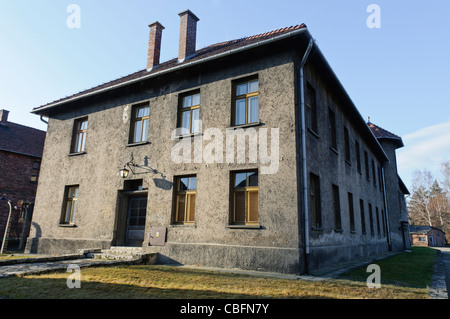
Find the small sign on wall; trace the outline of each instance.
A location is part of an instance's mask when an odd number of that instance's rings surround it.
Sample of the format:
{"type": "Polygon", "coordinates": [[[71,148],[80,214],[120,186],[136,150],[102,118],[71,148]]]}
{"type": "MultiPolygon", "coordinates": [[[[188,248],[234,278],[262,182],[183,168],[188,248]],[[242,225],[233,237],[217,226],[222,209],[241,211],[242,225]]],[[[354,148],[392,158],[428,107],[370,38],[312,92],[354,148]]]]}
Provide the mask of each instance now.
{"type": "Polygon", "coordinates": [[[150,228],[149,237],[149,245],[152,246],[164,246],[166,241],[166,238],[167,228],[163,227],[152,227],[150,228]]]}

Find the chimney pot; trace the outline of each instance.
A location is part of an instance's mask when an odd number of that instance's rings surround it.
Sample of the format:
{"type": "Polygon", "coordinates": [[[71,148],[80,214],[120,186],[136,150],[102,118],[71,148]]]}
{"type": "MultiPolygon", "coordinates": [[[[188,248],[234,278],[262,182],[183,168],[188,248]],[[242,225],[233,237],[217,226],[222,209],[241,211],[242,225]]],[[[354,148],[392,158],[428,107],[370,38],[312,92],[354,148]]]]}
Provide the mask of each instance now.
{"type": "Polygon", "coordinates": [[[3,123],[7,123],[8,119],[9,111],[5,110],[0,110],[0,122],[3,123]]]}
{"type": "Polygon", "coordinates": [[[150,30],[148,50],[147,65],[147,70],[149,71],[153,69],[159,65],[160,61],[161,41],[162,37],[162,32],[165,28],[157,21],[149,25],[150,30]]]}
{"type": "Polygon", "coordinates": [[[178,57],[179,63],[189,58],[195,54],[196,48],[196,37],[197,23],[199,20],[199,18],[189,10],[186,10],[178,14],[180,17],[180,28],[179,49],[179,53],[178,57]]]}

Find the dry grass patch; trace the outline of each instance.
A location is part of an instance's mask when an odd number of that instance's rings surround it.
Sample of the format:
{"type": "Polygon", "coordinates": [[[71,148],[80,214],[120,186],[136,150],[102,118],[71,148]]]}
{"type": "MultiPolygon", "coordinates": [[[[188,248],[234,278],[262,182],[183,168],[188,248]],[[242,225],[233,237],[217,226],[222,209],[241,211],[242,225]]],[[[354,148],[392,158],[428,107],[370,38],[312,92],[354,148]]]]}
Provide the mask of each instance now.
{"type": "Polygon", "coordinates": [[[353,298],[364,299],[412,299],[429,298],[426,289],[421,289],[383,285],[381,289],[369,289],[364,283],[347,280],[336,280],[316,281],[274,278],[208,271],[181,267],[139,265],[141,266],[126,266],[82,268],[81,273],[81,289],[69,289],[66,283],[69,273],[61,272],[0,279],[0,297],[15,298],[48,298],[55,299],[60,298],[79,299],[86,298],[95,299],[126,298],[141,299],[148,298],[193,299],[268,298],[328,298],[349,299],[353,298]]]}

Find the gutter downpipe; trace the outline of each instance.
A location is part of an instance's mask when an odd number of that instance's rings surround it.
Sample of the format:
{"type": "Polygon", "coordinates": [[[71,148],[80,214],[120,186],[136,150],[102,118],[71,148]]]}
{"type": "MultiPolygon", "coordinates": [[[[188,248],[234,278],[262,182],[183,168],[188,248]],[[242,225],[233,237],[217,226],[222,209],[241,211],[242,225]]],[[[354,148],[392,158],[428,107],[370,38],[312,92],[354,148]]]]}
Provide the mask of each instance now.
{"type": "Polygon", "coordinates": [[[46,124],[48,124],[48,121],[44,120],[43,116],[41,114],[40,119],[40,120],[46,124]]]}
{"type": "Polygon", "coordinates": [[[300,64],[299,72],[300,80],[300,96],[301,126],[302,158],[302,173],[303,183],[302,187],[303,199],[304,227],[304,244],[305,252],[304,250],[305,264],[305,273],[309,273],[309,256],[310,252],[309,245],[309,226],[308,205],[307,182],[307,176],[306,172],[307,168],[306,161],[306,131],[305,112],[304,79],[304,75],[303,70],[304,66],[314,44],[314,40],[311,38],[302,60],[300,64]]]}
{"type": "Polygon", "coordinates": [[[388,247],[389,251],[392,251],[392,247],[390,233],[390,229],[389,225],[390,223],[390,219],[387,217],[389,216],[388,211],[387,201],[386,194],[385,175],[385,171],[383,165],[381,168],[382,170],[383,188],[383,192],[385,211],[385,218],[387,229],[387,233],[388,247]]]}

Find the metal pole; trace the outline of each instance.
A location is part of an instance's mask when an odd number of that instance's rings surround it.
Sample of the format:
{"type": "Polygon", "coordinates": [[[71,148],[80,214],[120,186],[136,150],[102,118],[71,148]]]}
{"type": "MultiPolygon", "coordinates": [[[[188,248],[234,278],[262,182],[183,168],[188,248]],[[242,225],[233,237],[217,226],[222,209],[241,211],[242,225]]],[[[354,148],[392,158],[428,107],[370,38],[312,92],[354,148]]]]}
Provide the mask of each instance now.
{"type": "Polygon", "coordinates": [[[6,249],[10,230],[10,224],[12,209],[11,201],[9,200],[8,199],[9,208],[9,212],[6,226],[2,243],[0,254],[4,254],[6,249]]]}

